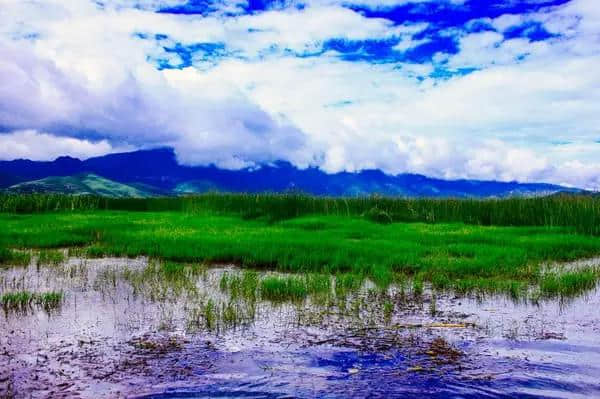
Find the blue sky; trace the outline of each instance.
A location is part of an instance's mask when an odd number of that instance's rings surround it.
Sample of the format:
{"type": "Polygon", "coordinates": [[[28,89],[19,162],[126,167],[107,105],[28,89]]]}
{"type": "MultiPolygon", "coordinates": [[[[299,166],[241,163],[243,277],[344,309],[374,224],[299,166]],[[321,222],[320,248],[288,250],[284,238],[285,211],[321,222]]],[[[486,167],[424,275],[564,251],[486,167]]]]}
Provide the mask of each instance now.
{"type": "Polygon", "coordinates": [[[328,172],[377,168],[391,174],[410,172],[445,178],[468,178],[551,182],[591,188],[600,188],[600,9],[594,0],[313,0],[301,1],[211,0],[3,0],[0,9],[0,158],[50,159],[66,154],[83,158],[110,152],[162,146],[172,146],[184,164],[213,164],[227,168],[253,167],[278,160],[287,160],[300,167],[317,166],[328,172]]]}

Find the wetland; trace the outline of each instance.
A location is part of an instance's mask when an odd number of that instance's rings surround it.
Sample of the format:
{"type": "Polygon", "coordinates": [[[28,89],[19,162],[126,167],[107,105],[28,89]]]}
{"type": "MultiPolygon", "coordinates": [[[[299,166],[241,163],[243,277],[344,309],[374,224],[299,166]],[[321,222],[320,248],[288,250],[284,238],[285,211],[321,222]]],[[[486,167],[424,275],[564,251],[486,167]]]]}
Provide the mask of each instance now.
{"type": "MultiPolygon", "coordinates": [[[[600,396],[600,328],[599,307],[600,243],[594,232],[547,217],[553,224],[467,223],[462,219],[398,221],[402,204],[368,203],[360,211],[329,212],[302,211],[302,201],[276,217],[265,210],[264,197],[244,198],[248,212],[236,211],[231,204],[241,199],[215,197],[209,207],[207,198],[185,199],[196,207],[179,209],[102,209],[81,207],[93,199],[61,197],[43,199],[53,210],[18,207],[0,213],[0,397],[109,397],[184,398],[227,397],[261,398],[316,397],[478,397],[571,398],[600,396]]],[[[573,199],[584,203],[543,203],[547,207],[582,207],[593,216],[591,199],[573,199]]],[[[132,201],[113,204],[108,208],[132,206],[132,201]]]]}

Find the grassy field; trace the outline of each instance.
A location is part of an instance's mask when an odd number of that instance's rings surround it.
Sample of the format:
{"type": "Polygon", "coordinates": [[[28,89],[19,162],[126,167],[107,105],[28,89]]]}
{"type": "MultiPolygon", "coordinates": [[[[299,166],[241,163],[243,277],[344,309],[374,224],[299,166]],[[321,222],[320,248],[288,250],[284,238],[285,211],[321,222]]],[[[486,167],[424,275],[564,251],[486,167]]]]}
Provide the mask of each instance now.
{"type": "MultiPolygon", "coordinates": [[[[98,210],[105,199],[62,197],[61,211],[29,213],[4,212],[0,217],[0,263],[22,263],[28,261],[19,249],[36,248],[79,247],[86,256],[129,256],[146,255],[168,261],[190,263],[234,263],[247,268],[265,268],[302,273],[322,273],[368,277],[381,287],[406,279],[417,285],[429,280],[436,288],[467,292],[475,290],[503,292],[517,298],[534,286],[541,295],[573,295],[595,286],[599,270],[548,270],[542,266],[548,262],[573,260],[600,255],[600,238],[579,228],[575,217],[570,225],[552,222],[547,225],[522,226],[523,215],[514,215],[512,227],[508,216],[499,224],[456,221],[437,217],[429,222],[397,222],[400,209],[409,205],[426,215],[426,205],[430,203],[430,214],[452,205],[460,209],[491,209],[495,215],[513,208],[534,212],[533,205],[542,205],[549,209],[573,208],[582,213],[580,208],[588,210],[588,218],[595,218],[596,200],[588,198],[488,201],[442,201],[370,199],[376,203],[364,204],[367,200],[347,200],[347,211],[340,211],[340,200],[309,198],[310,204],[302,203],[302,197],[220,196],[215,195],[186,199],[165,199],[164,211],[98,210]],[[65,205],[72,200],[86,204],[78,207],[65,205]],[[337,211],[322,211],[325,204],[331,208],[335,204],[337,211]],[[186,209],[169,210],[175,204],[186,209]],[[267,199],[275,204],[269,208],[267,199]],[[360,213],[359,205],[366,209],[360,213]]],[[[264,290],[277,297],[283,289],[302,292],[317,283],[303,280],[285,281],[263,281],[264,290]]],[[[123,200],[111,203],[116,207],[126,204],[145,204],[146,208],[160,203],[123,200]]],[[[560,220],[543,209],[538,209],[540,220],[560,220]]]]}
{"type": "Polygon", "coordinates": [[[600,235],[600,197],[585,195],[559,195],[547,197],[495,199],[407,199],[375,196],[344,198],[318,197],[299,194],[228,194],[211,193],[207,194],[181,197],[124,198],[51,194],[0,194],[0,213],[36,213],[56,211],[122,210],[133,211],[173,211],[189,213],[203,213],[234,214],[246,219],[260,218],[273,222],[308,215],[345,216],[361,216],[380,223],[407,222],[441,223],[454,222],[486,226],[523,226],[568,227],[579,233],[595,235],[600,235]]]}

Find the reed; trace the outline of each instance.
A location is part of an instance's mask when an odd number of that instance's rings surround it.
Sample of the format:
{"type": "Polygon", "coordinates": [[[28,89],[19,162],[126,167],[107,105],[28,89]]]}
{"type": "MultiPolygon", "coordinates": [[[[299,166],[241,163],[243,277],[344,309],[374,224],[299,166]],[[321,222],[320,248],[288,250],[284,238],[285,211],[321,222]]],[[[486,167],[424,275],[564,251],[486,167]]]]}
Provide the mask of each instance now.
{"type": "Polygon", "coordinates": [[[220,213],[237,214],[247,220],[262,219],[274,222],[309,214],[347,216],[361,216],[378,223],[403,222],[417,222],[436,223],[459,222],[475,225],[573,227],[577,232],[596,235],[600,233],[600,198],[589,195],[558,195],[546,197],[493,199],[416,199],[374,196],[345,198],[319,197],[297,193],[275,194],[236,194],[209,193],[200,195],[181,197],[147,198],[116,198],[51,194],[0,194],[0,212],[17,213],[33,213],[57,211],[123,210],[132,211],[179,211],[191,213],[220,213]]]}
{"type": "MultiPolygon", "coordinates": [[[[540,264],[567,261],[600,255],[600,240],[596,237],[598,201],[595,197],[561,196],[542,198],[491,200],[445,200],[381,198],[332,198],[310,197],[299,194],[208,194],[193,197],[140,199],[74,198],[63,196],[0,196],[0,236],[0,263],[9,263],[19,254],[29,253],[17,249],[78,247],[77,253],[88,256],[148,256],[161,261],[144,276],[149,281],[164,279],[180,281],[183,288],[189,285],[187,276],[193,269],[183,264],[235,264],[248,269],[266,269],[298,273],[297,279],[288,281],[275,277],[265,281],[251,273],[224,277],[223,289],[231,292],[233,297],[262,296],[275,299],[288,297],[302,299],[312,292],[331,292],[343,298],[348,289],[368,278],[383,291],[401,275],[405,280],[414,279],[412,291],[420,297],[423,282],[430,282],[435,289],[466,293],[487,291],[503,293],[512,297],[520,296],[532,284],[542,284],[545,293],[575,291],[592,286],[587,283],[543,276],[540,264]],[[371,209],[390,215],[392,223],[373,219],[371,209]],[[332,290],[331,275],[339,277],[332,290]],[[26,209],[34,213],[10,213],[26,209]],[[18,205],[21,200],[30,205],[18,205]]],[[[593,271],[586,281],[597,281],[599,273],[593,271]]],[[[42,256],[53,259],[58,252],[51,251],[42,256]]]]}

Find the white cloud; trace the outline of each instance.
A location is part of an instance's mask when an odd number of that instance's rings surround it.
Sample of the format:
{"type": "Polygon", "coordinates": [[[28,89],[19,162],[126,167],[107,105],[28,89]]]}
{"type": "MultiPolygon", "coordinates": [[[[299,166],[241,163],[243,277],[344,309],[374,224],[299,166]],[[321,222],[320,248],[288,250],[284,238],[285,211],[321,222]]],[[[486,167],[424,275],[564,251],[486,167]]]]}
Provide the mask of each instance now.
{"type": "MultiPolygon", "coordinates": [[[[600,12],[587,1],[581,0],[528,16],[504,16],[488,21],[500,32],[460,33],[458,54],[436,56],[436,62],[422,64],[346,62],[333,52],[302,58],[288,53],[318,51],[327,39],[401,39],[396,49],[403,52],[428,40],[413,38],[425,24],[395,25],[386,20],[365,17],[334,2],[313,2],[306,10],[286,9],[228,18],[158,14],[150,10],[182,3],[178,1],[110,1],[103,9],[92,2],[50,0],[30,2],[0,0],[0,127],[19,133],[0,134],[3,158],[53,156],[65,153],[86,157],[117,148],[162,145],[173,145],[182,163],[213,163],[234,168],[286,158],[300,166],[317,165],[328,171],[380,168],[390,173],[413,172],[448,178],[460,177],[532,181],[540,180],[590,187],[598,184],[600,145],[592,143],[600,138],[600,69],[600,12]],[[157,70],[152,60],[169,56],[178,64],[182,58],[163,49],[176,44],[223,43],[229,56],[180,70],[157,70]],[[564,33],[560,38],[536,42],[521,38],[504,40],[501,32],[529,20],[539,21],[551,32],[564,33]],[[440,81],[427,76],[445,59],[447,68],[477,68],[477,72],[440,81]],[[548,142],[562,140],[578,144],[552,147],[548,142]],[[161,41],[154,40],[151,35],[160,33],[169,36],[161,41]],[[136,33],[149,34],[150,39],[137,38],[136,33]],[[31,146],[33,142],[45,143],[43,147],[31,146]]],[[[390,6],[386,3],[362,2],[372,8],[390,6]]]]}
{"type": "Polygon", "coordinates": [[[27,159],[41,161],[53,160],[60,156],[70,156],[82,159],[114,152],[120,152],[132,149],[129,147],[113,147],[107,140],[103,140],[95,142],[68,137],[59,137],[49,134],[32,130],[23,130],[0,134],[0,160],[27,159]]]}

